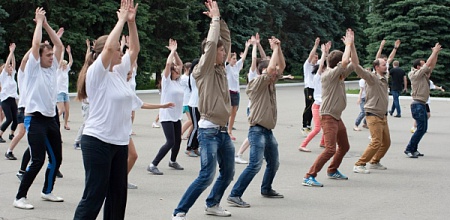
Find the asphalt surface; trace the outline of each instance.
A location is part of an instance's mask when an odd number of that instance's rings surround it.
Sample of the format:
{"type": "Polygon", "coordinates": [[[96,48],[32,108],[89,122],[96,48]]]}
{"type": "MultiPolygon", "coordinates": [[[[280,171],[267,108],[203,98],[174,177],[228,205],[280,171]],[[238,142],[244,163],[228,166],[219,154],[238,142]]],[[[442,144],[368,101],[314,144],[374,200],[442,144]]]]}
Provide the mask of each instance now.
{"type": "MultiPolygon", "coordinates": [[[[448,174],[450,162],[449,140],[450,122],[450,99],[431,99],[431,116],[428,131],[422,140],[419,149],[425,156],[418,159],[406,158],[403,152],[411,136],[410,129],[413,123],[409,107],[411,102],[410,97],[402,97],[400,101],[402,109],[402,118],[388,117],[392,143],[391,147],[381,162],[388,170],[373,170],[369,175],[352,173],[353,166],[369,143],[369,132],[366,128],[361,131],[352,131],[353,123],[359,112],[356,95],[348,95],[348,104],[343,113],[343,120],[346,125],[351,148],[340,167],[340,171],[349,177],[348,181],[327,179],[325,166],[316,179],[324,184],[323,188],[306,187],[301,185],[302,178],[321,152],[318,135],[309,145],[310,153],[299,152],[297,148],[304,138],[300,131],[304,104],[303,86],[297,85],[277,88],[278,114],[278,122],[274,132],[279,144],[280,158],[280,167],[273,184],[274,189],[283,194],[286,198],[280,199],[263,198],[260,194],[260,186],[264,167],[251,183],[242,198],[251,204],[251,208],[242,208],[230,207],[225,200],[235,182],[234,180],[226,191],[221,205],[233,214],[229,219],[244,220],[265,219],[269,220],[288,219],[448,219],[450,214],[449,207],[450,178],[448,174]]],[[[200,165],[199,158],[190,158],[183,153],[186,146],[186,141],[182,141],[182,148],[177,161],[186,169],[181,172],[168,167],[169,156],[164,157],[158,168],[165,174],[158,177],[147,172],[146,168],[166,140],[161,128],[152,128],[151,123],[159,112],[155,110],[137,110],[133,130],[137,134],[133,137],[139,157],[129,176],[129,182],[136,184],[140,188],[128,191],[126,219],[145,219],[156,220],[171,219],[171,214],[188,186],[197,177],[200,165]]],[[[57,179],[53,193],[64,198],[65,202],[57,203],[42,201],[40,197],[45,170],[41,171],[29,190],[28,199],[35,206],[35,210],[21,210],[13,207],[12,203],[18,190],[19,182],[15,175],[19,168],[22,155],[27,145],[25,137],[14,151],[19,160],[15,161],[0,159],[0,219],[71,219],[84,190],[84,172],[81,151],[73,149],[73,140],[82,121],[80,104],[72,99],[70,113],[70,130],[61,130],[63,138],[63,163],[60,169],[65,178],[57,179]]],[[[247,134],[248,128],[246,116],[247,97],[242,89],[241,101],[233,133],[237,139],[234,143],[237,151],[247,134]]],[[[208,216],[204,214],[205,200],[212,187],[208,187],[188,213],[188,219],[217,219],[221,217],[208,216]]],[[[144,102],[158,103],[160,96],[154,92],[138,94],[144,102]]],[[[246,165],[236,164],[235,181],[246,165]]],[[[9,141],[0,145],[0,153],[5,154],[9,141]]],[[[356,88],[357,84],[349,83],[348,88],[356,88]]],[[[244,153],[244,159],[248,159],[249,150],[244,153]]],[[[97,219],[104,218],[101,211],[97,219]]]]}

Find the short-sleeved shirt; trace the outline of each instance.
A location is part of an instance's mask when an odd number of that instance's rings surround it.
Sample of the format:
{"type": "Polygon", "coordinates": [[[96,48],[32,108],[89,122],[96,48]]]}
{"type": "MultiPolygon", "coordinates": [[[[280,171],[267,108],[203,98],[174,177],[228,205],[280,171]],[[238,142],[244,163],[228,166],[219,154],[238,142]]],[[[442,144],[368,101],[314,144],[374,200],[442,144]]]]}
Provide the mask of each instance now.
{"type": "Polygon", "coordinates": [[[431,69],[427,66],[425,65],[419,69],[413,69],[408,75],[409,78],[411,82],[411,90],[412,88],[411,95],[413,99],[413,100],[420,101],[424,103],[426,103],[428,99],[430,94],[430,90],[429,75],[431,73],[431,69]]]}
{"type": "Polygon", "coordinates": [[[163,75],[162,78],[161,104],[169,102],[174,102],[175,106],[171,108],[161,108],[159,111],[159,117],[161,122],[168,121],[177,122],[175,121],[181,120],[182,116],[183,101],[184,93],[183,89],[180,83],[180,79],[176,80],[171,80],[171,74],[169,74],[167,78],[163,75]]]}
{"type": "Polygon", "coordinates": [[[404,78],[406,75],[404,70],[398,67],[397,67],[390,69],[389,73],[391,77],[392,83],[392,88],[390,88],[394,91],[402,91],[404,87],[404,78]]]}
{"type": "Polygon", "coordinates": [[[58,67],[57,74],[57,83],[58,89],[57,93],[64,93],[68,94],[69,78],[69,74],[70,68],[68,65],[67,67],[64,71],[61,66],[59,69],[58,67]]]}
{"type": "Polygon", "coordinates": [[[57,98],[57,75],[58,61],[54,55],[52,64],[49,68],[45,68],[41,67],[40,61],[40,57],[35,58],[31,52],[24,71],[25,73],[24,87],[27,92],[25,99],[25,114],[31,114],[29,113],[39,112],[43,115],[47,117],[54,117],[56,114],[55,110],[56,106],[57,98]]]}
{"type": "Polygon", "coordinates": [[[187,106],[188,105],[191,94],[191,91],[189,87],[189,75],[182,75],[180,78],[180,83],[183,89],[184,93],[183,102],[183,106],[187,106]]]}
{"type": "Polygon", "coordinates": [[[85,122],[85,127],[82,134],[95,137],[104,142],[116,145],[128,145],[129,141],[129,137],[132,127],[131,116],[132,110],[140,107],[144,104],[130,87],[126,79],[127,74],[131,68],[130,56],[127,52],[122,58],[122,62],[114,67],[111,73],[109,65],[106,69],[102,62],[102,54],[99,55],[92,65],[88,68],[86,78],[86,92],[89,99],[89,116],[85,122]]]}
{"type": "Polygon", "coordinates": [[[198,87],[197,89],[195,78],[191,75],[190,74],[189,79],[191,87],[191,93],[190,98],[188,102],[188,106],[193,107],[198,107],[198,102],[199,98],[198,91],[198,87]]]}
{"type": "Polygon", "coordinates": [[[249,82],[246,92],[251,102],[250,109],[250,114],[248,119],[250,126],[259,125],[264,127],[268,129],[274,129],[277,121],[277,112],[276,91],[275,87],[270,78],[267,74],[263,74],[249,82]]]}
{"type": "Polygon", "coordinates": [[[128,82],[130,86],[130,88],[134,91],[136,91],[136,79],[137,71],[136,67],[133,67],[132,74],[132,75],[129,81],[128,82]]]}
{"type": "Polygon", "coordinates": [[[0,76],[0,83],[1,87],[0,96],[0,101],[3,101],[9,98],[9,97],[16,98],[14,99],[18,98],[17,88],[17,84],[14,78],[16,73],[16,72],[14,69],[11,75],[8,75],[7,71],[6,73],[6,68],[4,68],[1,73],[0,76]]]}
{"type": "Polygon", "coordinates": [[[313,96],[314,98],[314,103],[317,105],[321,105],[322,101],[322,92],[321,75],[319,74],[315,74],[313,78],[313,87],[312,87],[314,90],[313,96]]]}
{"type": "MultiPolygon", "coordinates": [[[[250,67],[248,75],[248,82],[249,82],[256,78],[257,77],[258,77],[257,69],[256,68],[253,72],[250,67]]],[[[250,109],[251,101],[249,101],[248,105],[248,109],[249,107],[250,109]]]]}
{"type": "Polygon", "coordinates": [[[329,68],[321,74],[322,92],[322,104],[320,110],[320,115],[329,115],[337,120],[341,120],[341,115],[343,111],[346,107],[347,103],[344,80],[353,70],[352,64],[348,64],[347,68],[343,68],[340,62],[337,66],[332,69],[329,68]]]}
{"type": "Polygon", "coordinates": [[[18,108],[24,108],[25,106],[25,100],[26,94],[24,84],[25,77],[25,73],[19,68],[19,70],[17,76],[17,82],[18,86],[19,94],[18,108]]]}
{"type": "Polygon", "coordinates": [[[228,84],[229,90],[233,91],[238,92],[240,91],[239,84],[239,75],[240,71],[243,67],[243,63],[242,59],[239,59],[234,66],[232,66],[229,64],[226,65],[225,68],[227,75],[228,84]]]}

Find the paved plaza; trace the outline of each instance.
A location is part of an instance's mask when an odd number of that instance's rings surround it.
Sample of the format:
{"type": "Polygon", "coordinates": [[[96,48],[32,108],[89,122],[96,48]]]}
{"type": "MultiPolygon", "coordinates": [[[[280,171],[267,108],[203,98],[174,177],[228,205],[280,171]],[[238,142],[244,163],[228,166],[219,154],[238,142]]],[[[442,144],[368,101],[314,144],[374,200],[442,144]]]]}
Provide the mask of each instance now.
{"type": "MultiPolygon", "coordinates": [[[[388,170],[374,170],[369,174],[357,174],[352,172],[353,166],[369,143],[369,131],[365,129],[361,131],[353,131],[352,127],[359,111],[356,95],[348,95],[348,104],[343,113],[343,120],[346,125],[351,148],[340,167],[340,171],[349,177],[348,181],[327,179],[325,166],[316,179],[324,184],[323,188],[307,187],[300,185],[303,177],[322,150],[319,146],[319,135],[309,145],[311,153],[298,152],[297,148],[304,138],[300,132],[304,103],[303,86],[298,84],[277,88],[278,114],[278,122],[274,134],[279,144],[280,158],[281,164],[273,185],[274,189],[283,194],[286,198],[280,199],[263,198],[260,194],[260,186],[264,167],[251,183],[242,198],[251,205],[251,209],[231,207],[227,204],[226,199],[235,181],[226,190],[221,205],[233,214],[228,219],[239,220],[338,219],[449,219],[450,189],[450,99],[432,99],[428,132],[422,140],[418,150],[426,156],[416,159],[406,158],[403,152],[411,136],[410,129],[413,123],[409,106],[411,102],[410,97],[401,97],[402,118],[388,116],[392,145],[382,162],[388,170]]],[[[162,129],[150,127],[157,114],[158,110],[137,110],[133,128],[136,134],[133,138],[139,157],[129,176],[129,182],[136,184],[140,188],[128,191],[126,219],[137,220],[168,220],[189,184],[197,177],[200,165],[199,158],[188,157],[184,153],[186,141],[182,142],[178,162],[186,169],[182,172],[168,168],[169,154],[164,158],[158,167],[165,175],[157,176],[148,173],[146,169],[165,140],[162,129]]],[[[66,199],[61,203],[53,203],[40,200],[40,194],[43,185],[45,169],[42,169],[29,191],[28,196],[29,202],[35,206],[34,210],[21,210],[12,206],[20,182],[15,175],[19,168],[21,159],[27,143],[25,137],[14,151],[19,160],[15,161],[0,159],[0,220],[63,219],[72,219],[76,207],[81,198],[84,187],[84,172],[81,151],[73,149],[73,144],[78,128],[82,123],[80,103],[71,99],[69,131],[62,129],[63,145],[63,162],[60,169],[65,178],[57,179],[53,193],[66,199]]],[[[248,126],[246,116],[247,96],[242,88],[240,108],[236,119],[234,135],[237,139],[234,143],[237,151],[247,134],[248,126]]],[[[203,215],[205,200],[210,191],[210,186],[200,197],[187,215],[189,220],[217,220],[223,218],[203,215]]],[[[144,102],[159,103],[160,96],[155,92],[138,94],[144,102]]],[[[246,165],[236,164],[236,180],[246,165]]],[[[4,154],[10,141],[0,144],[0,154],[4,154]]],[[[348,87],[356,88],[357,84],[349,82],[348,87]]],[[[247,160],[249,150],[242,156],[247,160]]],[[[97,219],[103,219],[102,211],[97,219]]]]}

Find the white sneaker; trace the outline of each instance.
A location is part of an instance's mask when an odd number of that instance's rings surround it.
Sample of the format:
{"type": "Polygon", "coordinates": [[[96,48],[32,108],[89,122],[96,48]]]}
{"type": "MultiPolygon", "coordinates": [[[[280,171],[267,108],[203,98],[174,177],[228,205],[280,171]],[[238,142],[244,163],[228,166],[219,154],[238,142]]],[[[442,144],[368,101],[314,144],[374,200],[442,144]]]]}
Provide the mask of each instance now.
{"type": "Polygon", "coordinates": [[[223,208],[217,204],[217,205],[210,207],[206,207],[205,210],[205,214],[210,215],[225,217],[227,217],[231,216],[231,213],[223,208]]]}
{"type": "Polygon", "coordinates": [[[160,125],[159,125],[155,122],[152,123],[152,128],[160,128],[160,125]]]}
{"type": "Polygon", "coordinates": [[[41,198],[44,200],[54,202],[63,202],[64,200],[63,198],[56,196],[55,195],[51,193],[47,194],[45,194],[41,192],[41,198]]]}
{"type": "Polygon", "coordinates": [[[16,199],[14,200],[13,205],[14,207],[22,209],[34,209],[34,206],[30,204],[26,198],[24,197],[22,197],[22,198],[18,200],[16,199]]]}
{"type": "Polygon", "coordinates": [[[385,170],[388,168],[379,163],[370,163],[370,164],[369,168],[372,169],[385,170]]]}
{"type": "Polygon", "coordinates": [[[242,158],[240,155],[236,155],[235,158],[235,163],[240,164],[248,164],[248,161],[246,161],[243,159],[242,158]]]}
{"type": "Polygon", "coordinates": [[[181,213],[177,213],[174,217],[173,215],[172,220],[187,220],[186,215],[186,213],[179,212],[181,213]]]}
{"type": "Polygon", "coordinates": [[[130,183],[127,184],[127,189],[138,189],[138,186],[134,184],[130,183]]]}
{"type": "Polygon", "coordinates": [[[353,171],[353,172],[363,174],[369,174],[370,172],[371,171],[367,170],[365,166],[354,166],[353,171]]]}

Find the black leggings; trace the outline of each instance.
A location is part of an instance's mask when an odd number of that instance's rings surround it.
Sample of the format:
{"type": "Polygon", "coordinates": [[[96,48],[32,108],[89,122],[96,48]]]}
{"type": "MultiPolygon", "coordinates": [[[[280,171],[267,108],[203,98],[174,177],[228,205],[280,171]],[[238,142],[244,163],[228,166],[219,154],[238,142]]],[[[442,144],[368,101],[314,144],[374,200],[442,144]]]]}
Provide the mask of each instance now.
{"type": "Polygon", "coordinates": [[[164,158],[167,153],[171,150],[171,156],[170,160],[174,162],[175,162],[180,148],[181,140],[181,122],[179,119],[177,122],[167,121],[161,122],[161,125],[163,129],[166,138],[166,142],[160,149],[158,153],[154,159],[152,163],[156,167],[163,158],[164,158]]]}
{"type": "Polygon", "coordinates": [[[311,126],[312,118],[313,118],[312,111],[312,105],[314,102],[314,89],[310,88],[304,88],[305,102],[305,108],[303,114],[303,128],[311,126]]]}
{"type": "Polygon", "coordinates": [[[17,119],[17,104],[15,98],[9,97],[7,99],[1,102],[1,106],[5,115],[6,119],[6,121],[2,124],[0,129],[1,129],[2,132],[6,131],[6,130],[11,123],[12,123],[11,128],[12,131],[15,131],[17,127],[18,124],[17,119]]]}
{"type": "Polygon", "coordinates": [[[198,122],[200,119],[200,112],[199,112],[197,107],[189,107],[190,109],[189,113],[190,115],[191,116],[193,129],[188,139],[187,146],[187,150],[196,150],[199,148],[199,144],[197,136],[198,130],[198,122]]]}

